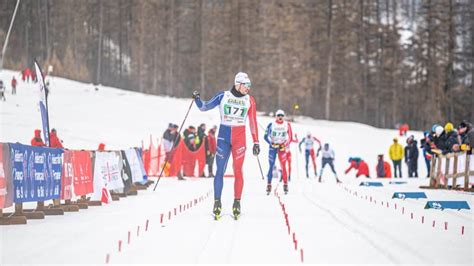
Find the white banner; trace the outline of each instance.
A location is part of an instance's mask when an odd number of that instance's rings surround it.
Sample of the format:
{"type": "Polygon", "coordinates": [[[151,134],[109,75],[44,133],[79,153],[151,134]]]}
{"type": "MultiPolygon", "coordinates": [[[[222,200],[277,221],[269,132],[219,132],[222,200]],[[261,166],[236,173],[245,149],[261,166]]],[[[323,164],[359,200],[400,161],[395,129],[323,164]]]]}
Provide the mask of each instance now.
{"type": "Polygon", "coordinates": [[[116,153],[112,152],[95,152],[94,171],[94,192],[92,196],[92,200],[100,200],[105,203],[112,201],[108,190],[120,189],[124,187],[123,181],[121,177],[120,166],[121,163],[120,158],[116,153]]]}
{"type": "Polygon", "coordinates": [[[132,176],[132,181],[135,182],[142,182],[144,181],[143,174],[141,166],[140,161],[138,158],[137,153],[135,149],[131,148],[132,149],[125,150],[125,152],[127,159],[129,163],[132,176]]]}

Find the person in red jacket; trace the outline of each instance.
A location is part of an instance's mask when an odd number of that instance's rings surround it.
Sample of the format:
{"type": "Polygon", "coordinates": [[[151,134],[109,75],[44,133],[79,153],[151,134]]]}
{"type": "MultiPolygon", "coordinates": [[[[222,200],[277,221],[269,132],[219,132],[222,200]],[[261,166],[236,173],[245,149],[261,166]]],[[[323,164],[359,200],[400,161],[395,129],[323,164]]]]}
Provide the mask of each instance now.
{"type": "Polygon", "coordinates": [[[24,71],[24,77],[25,77],[27,82],[29,83],[30,81],[31,76],[32,78],[32,74],[31,70],[27,67],[24,71]]]}
{"type": "Polygon", "coordinates": [[[57,133],[56,129],[53,128],[51,131],[50,136],[50,147],[53,148],[59,148],[64,149],[63,144],[62,146],[62,141],[57,137],[57,133]]]}
{"type": "Polygon", "coordinates": [[[348,169],[345,172],[346,175],[351,169],[355,169],[359,171],[356,174],[357,179],[358,177],[363,175],[367,177],[368,178],[370,177],[369,172],[369,168],[367,164],[360,158],[356,157],[350,157],[349,160],[350,165],[348,169]]]}
{"type": "Polygon", "coordinates": [[[105,144],[104,143],[100,143],[98,147],[98,151],[105,151],[105,144]]]}
{"type": "Polygon", "coordinates": [[[208,166],[209,177],[214,177],[213,170],[213,166],[215,155],[217,150],[216,149],[217,144],[215,135],[217,127],[215,126],[209,130],[208,133],[207,139],[208,143],[208,152],[206,156],[206,159],[208,166]]]}
{"type": "Polygon", "coordinates": [[[45,146],[45,144],[42,139],[41,136],[41,130],[37,129],[34,132],[35,136],[34,137],[31,141],[31,145],[34,146],[45,146]]]}
{"type": "Polygon", "coordinates": [[[16,91],[17,81],[13,75],[11,82],[12,91],[12,95],[16,95],[16,91]]]}

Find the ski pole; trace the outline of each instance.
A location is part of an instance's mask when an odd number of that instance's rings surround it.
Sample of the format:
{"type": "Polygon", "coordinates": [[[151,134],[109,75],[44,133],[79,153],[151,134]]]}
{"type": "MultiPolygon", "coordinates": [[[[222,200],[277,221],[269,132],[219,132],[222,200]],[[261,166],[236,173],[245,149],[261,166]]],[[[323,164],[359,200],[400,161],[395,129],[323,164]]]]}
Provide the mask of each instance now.
{"type": "Polygon", "coordinates": [[[256,155],[258,164],[259,166],[260,171],[262,179],[263,181],[264,179],[264,177],[261,165],[259,159],[258,155],[256,155]]]}
{"type": "MultiPolygon", "coordinates": [[[[180,138],[181,131],[184,124],[188,116],[192,106],[194,102],[194,99],[193,99],[190,104],[186,114],[183,120],[179,129],[177,137],[180,138]]],[[[168,158],[165,158],[165,161],[160,172],[158,179],[154,187],[153,191],[155,191],[160,180],[164,171],[164,169],[168,162],[168,158]]],[[[173,142],[171,151],[173,151],[175,147],[176,141],[175,139],[173,142]]]]}

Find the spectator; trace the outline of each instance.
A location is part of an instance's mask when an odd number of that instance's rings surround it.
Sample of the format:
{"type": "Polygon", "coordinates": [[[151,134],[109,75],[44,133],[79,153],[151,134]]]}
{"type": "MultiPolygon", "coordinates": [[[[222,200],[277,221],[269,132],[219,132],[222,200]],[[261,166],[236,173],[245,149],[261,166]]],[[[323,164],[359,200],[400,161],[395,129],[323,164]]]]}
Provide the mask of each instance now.
{"type": "Polygon", "coordinates": [[[401,161],[404,155],[403,149],[401,145],[398,143],[398,139],[394,137],[393,142],[394,143],[390,146],[389,153],[390,159],[392,160],[394,168],[394,176],[395,178],[400,177],[401,179],[402,174],[401,161]],[[398,171],[398,177],[397,174],[397,169],[398,171]]]}
{"type": "Polygon", "coordinates": [[[407,164],[408,168],[408,176],[411,177],[418,177],[417,166],[419,151],[418,153],[417,141],[415,140],[413,135],[411,135],[408,140],[408,146],[407,144],[408,149],[405,156],[405,160],[407,164]]]}
{"type": "Polygon", "coordinates": [[[56,129],[53,128],[51,131],[50,136],[50,147],[53,148],[59,148],[64,149],[63,144],[62,146],[62,141],[58,138],[56,129]]]}
{"type": "Polygon", "coordinates": [[[184,134],[184,140],[185,144],[191,152],[192,151],[196,151],[196,130],[194,126],[190,126],[184,131],[183,136],[184,134]]]}
{"type": "Polygon", "coordinates": [[[104,143],[100,143],[98,147],[98,151],[105,151],[105,144],[104,143]]]}
{"type": "Polygon", "coordinates": [[[174,127],[175,125],[169,122],[168,127],[163,134],[163,147],[166,155],[165,156],[166,160],[170,160],[171,153],[173,148],[173,141],[175,141],[177,136],[177,128],[174,127]]]}
{"type": "Polygon", "coordinates": [[[347,174],[351,169],[355,169],[359,171],[356,174],[357,179],[358,177],[363,175],[367,177],[368,178],[370,177],[369,173],[369,169],[368,166],[361,158],[357,157],[350,157],[349,160],[350,165],[348,169],[346,169],[345,174],[347,174]]]}
{"type": "Polygon", "coordinates": [[[31,141],[31,145],[34,146],[45,146],[45,144],[42,139],[41,136],[41,130],[37,129],[34,132],[34,137],[31,141]]]}
{"type": "Polygon", "coordinates": [[[408,168],[408,160],[410,148],[410,144],[412,140],[413,136],[412,134],[411,136],[409,136],[406,140],[406,146],[404,148],[404,159],[405,163],[407,166],[408,168]]]}
{"type": "Polygon", "coordinates": [[[446,135],[447,140],[446,141],[447,148],[448,152],[459,152],[460,150],[460,145],[459,140],[458,133],[455,129],[454,131],[454,127],[452,123],[448,122],[445,126],[444,128],[446,135]]]}
{"type": "Polygon", "coordinates": [[[29,83],[30,81],[31,76],[32,78],[32,73],[30,69],[29,68],[28,66],[23,72],[23,81],[25,81],[29,83]]]}
{"type": "Polygon", "coordinates": [[[204,144],[205,142],[206,150],[206,154],[208,149],[206,142],[206,136],[207,138],[206,131],[206,126],[204,123],[200,124],[200,125],[197,130],[196,145],[196,149],[199,149],[203,142],[204,144]]]}
{"type": "Polygon", "coordinates": [[[399,130],[399,135],[402,136],[406,136],[409,129],[409,125],[407,123],[403,123],[405,124],[400,125],[399,130]]]}
{"type": "Polygon", "coordinates": [[[445,154],[449,152],[448,146],[447,143],[447,136],[444,131],[444,127],[437,125],[434,128],[434,135],[432,145],[432,151],[437,154],[445,154]]]}
{"type": "Polygon", "coordinates": [[[206,160],[208,167],[209,177],[214,177],[213,170],[213,166],[214,160],[216,153],[216,149],[217,143],[215,135],[216,134],[217,126],[212,127],[208,132],[207,140],[208,146],[208,151],[206,155],[206,160]]]}
{"type": "Polygon", "coordinates": [[[12,90],[12,95],[16,95],[16,91],[17,81],[13,75],[11,82],[12,90]]]}
{"type": "Polygon", "coordinates": [[[4,84],[2,80],[0,80],[0,99],[4,101],[6,101],[5,94],[5,89],[6,91],[4,84]]]}
{"type": "Polygon", "coordinates": [[[385,161],[384,160],[384,156],[383,154],[379,154],[378,157],[378,162],[376,168],[377,177],[380,178],[391,178],[392,174],[391,173],[391,168],[389,163],[385,161]]]}
{"type": "Polygon", "coordinates": [[[463,121],[462,121],[458,127],[458,131],[460,136],[461,146],[461,150],[466,151],[469,153],[467,154],[472,154],[472,150],[474,146],[474,130],[472,126],[472,124],[465,120],[463,121]]]}
{"type": "Polygon", "coordinates": [[[427,177],[430,177],[431,163],[431,159],[432,155],[431,150],[431,137],[429,132],[427,131],[424,132],[424,138],[419,142],[421,143],[420,148],[422,148],[423,152],[423,154],[427,170],[427,177]]]}
{"type": "MultiPolygon", "coordinates": [[[[203,122],[202,124],[200,124],[197,131],[196,142],[196,150],[198,150],[204,143],[204,148],[206,156],[206,160],[207,160],[207,156],[209,149],[209,147],[206,132],[206,126],[203,122]]],[[[206,177],[204,171],[198,175],[200,175],[200,177],[206,177]]]]}

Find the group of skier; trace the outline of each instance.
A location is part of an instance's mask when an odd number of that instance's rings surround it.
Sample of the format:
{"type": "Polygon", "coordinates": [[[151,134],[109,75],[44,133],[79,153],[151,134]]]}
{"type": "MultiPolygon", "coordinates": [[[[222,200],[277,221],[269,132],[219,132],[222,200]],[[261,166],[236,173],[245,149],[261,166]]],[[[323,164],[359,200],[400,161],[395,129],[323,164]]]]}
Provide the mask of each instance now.
{"type": "MultiPolygon", "coordinates": [[[[221,121],[217,141],[216,165],[217,169],[214,180],[214,202],[213,213],[216,220],[220,219],[222,210],[221,198],[223,186],[223,176],[231,153],[233,158],[234,182],[234,201],[232,209],[233,217],[238,220],[241,212],[240,206],[243,186],[244,182],[242,168],[246,150],[246,122],[248,117],[253,143],[253,155],[258,156],[260,152],[260,146],[258,138],[258,128],[256,118],[256,104],[254,98],[249,94],[251,87],[251,81],[246,73],[240,72],[235,76],[233,85],[230,90],[219,92],[208,101],[202,101],[198,91],[193,91],[193,98],[198,108],[202,111],[206,111],[219,107],[221,121]]],[[[282,109],[275,113],[276,119],[267,126],[264,138],[269,146],[269,167],[267,177],[267,193],[271,192],[274,167],[277,155],[280,162],[284,192],[288,193],[288,182],[291,177],[291,153],[289,148],[291,143],[298,142],[297,136],[293,136],[291,125],[285,118],[285,113],[282,109]]],[[[308,168],[310,157],[316,177],[317,175],[316,158],[322,151],[322,165],[319,177],[320,183],[325,165],[329,165],[335,176],[337,182],[339,182],[334,166],[335,153],[326,142],[322,148],[320,141],[309,132],[299,143],[299,151],[304,143],[305,148],[306,168],[306,177],[309,178],[308,168]],[[315,142],[319,145],[316,155],[314,150],[315,142]]]]}

